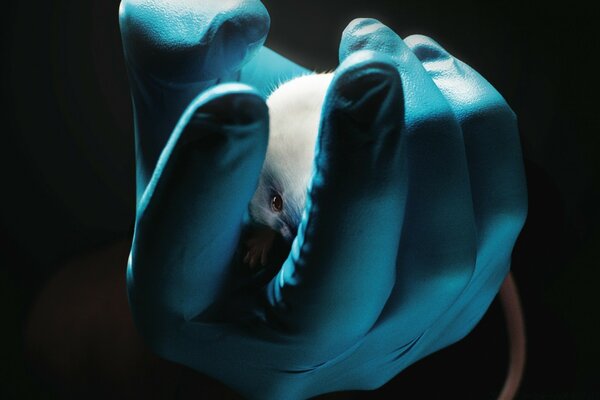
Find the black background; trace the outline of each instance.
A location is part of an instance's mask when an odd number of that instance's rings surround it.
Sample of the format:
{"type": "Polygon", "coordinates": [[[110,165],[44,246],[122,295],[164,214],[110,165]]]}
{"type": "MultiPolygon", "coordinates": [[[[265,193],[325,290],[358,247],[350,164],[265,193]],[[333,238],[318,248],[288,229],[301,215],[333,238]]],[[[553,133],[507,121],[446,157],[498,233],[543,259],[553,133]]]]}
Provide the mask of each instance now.
{"type": "MultiPolygon", "coordinates": [[[[376,17],[404,36],[417,32],[431,36],[457,57],[474,67],[501,92],[518,116],[529,189],[529,217],[514,252],[513,270],[522,293],[528,332],[529,357],[521,394],[521,398],[591,398],[599,393],[600,326],[597,308],[600,231],[600,194],[598,65],[593,59],[600,49],[593,11],[573,2],[556,9],[548,3],[535,6],[523,2],[483,3],[428,1],[271,1],[263,1],[271,13],[272,25],[267,45],[307,67],[319,70],[335,69],[340,32],[353,17],[376,17]]],[[[134,213],[133,144],[131,108],[117,20],[118,0],[55,1],[19,2],[4,9],[2,29],[2,90],[0,242],[1,389],[11,398],[42,398],[73,395],[61,375],[34,366],[41,361],[27,353],[23,333],[39,293],[68,260],[130,236],[134,213]]],[[[385,398],[389,395],[426,398],[435,397],[490,398],[500,389],[504,375],[507,351],[501,310],[495,302],[479,326],[465,340],[412,366],[391,383],[363,398],[385,398]]],[[[117,394],[120,386],[96,373],[93,383],[79,383],[92,391],[109,384],[117,394]]],[[[93,360],[80,368],[94,371],[93,360]]]]}

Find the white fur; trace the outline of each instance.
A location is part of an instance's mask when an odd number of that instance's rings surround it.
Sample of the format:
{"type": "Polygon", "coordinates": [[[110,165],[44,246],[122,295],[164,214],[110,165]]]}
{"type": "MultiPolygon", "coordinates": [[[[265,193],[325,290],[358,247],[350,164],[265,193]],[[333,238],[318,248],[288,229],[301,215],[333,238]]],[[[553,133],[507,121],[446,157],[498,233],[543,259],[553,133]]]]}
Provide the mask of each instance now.
{"type": "Polygon", "coordinates": [[[306,193],[312,171],[316,140],[319,130],[322,106],[327,89],[332,79],[333,74],[313,74],[299,77],[291,80],[278,87],[266,100],[269,108],[270,124],[269,141],[265,160],[257,189],[250,204],[250,215],[255,222],[268,226],[282,234],[285,239],[292,240],[300,221],[306,200],[306,193]],[[278,214],[271,209],[271,201],[274,193],[280,194],[283,200],[283,211],[278,214]]]}

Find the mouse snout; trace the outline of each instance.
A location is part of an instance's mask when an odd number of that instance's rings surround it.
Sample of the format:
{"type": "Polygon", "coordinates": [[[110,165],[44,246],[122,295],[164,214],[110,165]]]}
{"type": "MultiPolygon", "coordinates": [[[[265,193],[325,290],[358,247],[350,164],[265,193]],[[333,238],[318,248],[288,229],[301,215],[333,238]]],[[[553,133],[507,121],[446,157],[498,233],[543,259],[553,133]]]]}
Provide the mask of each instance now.
{"type": "Polygon", "coordinates": [[[298,226],[296,225],[290,227],[291,239],[292,240],[297,236],[298,228],[298,226]]]}
{"type": "Polygon", "coordinates": [[[284,223],[280,231],[280,232],[282,236],[287,242],[291,243],[295,238],[297,234],[298,228],[296,225],[292,225],[284,223]]]}

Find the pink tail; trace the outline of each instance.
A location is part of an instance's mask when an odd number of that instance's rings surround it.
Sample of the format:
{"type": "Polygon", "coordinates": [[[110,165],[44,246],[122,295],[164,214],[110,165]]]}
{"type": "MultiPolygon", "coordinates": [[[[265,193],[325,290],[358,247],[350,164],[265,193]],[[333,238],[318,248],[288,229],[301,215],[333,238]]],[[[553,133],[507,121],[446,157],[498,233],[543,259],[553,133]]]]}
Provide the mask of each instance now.
{"type": "Polygon", "coordinates": [[[497,400],[511,400],[515,397],[522,379],[525,364],[526,354],[526,342],[524,318],[517,288],[511,272],[509,272],[501,288],[499,293],[504,312],[507,327],[509,346],[509,363],[508,370],[503,389],[497,400]]]}

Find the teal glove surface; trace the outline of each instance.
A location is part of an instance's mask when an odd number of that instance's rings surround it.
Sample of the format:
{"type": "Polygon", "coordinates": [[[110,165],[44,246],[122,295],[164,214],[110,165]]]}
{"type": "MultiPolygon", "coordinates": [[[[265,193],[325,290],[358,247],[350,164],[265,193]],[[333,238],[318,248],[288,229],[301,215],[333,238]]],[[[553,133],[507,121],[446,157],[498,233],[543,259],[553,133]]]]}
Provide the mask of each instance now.
{"type": "Polygon", "coordinates": [[[308,71],[263,46],[269,28],[270,20],[267,11],[259,0],[208,1],[178,0],[174,1],[146,0],[122,0],[119,11],[121,33],[129,77],[135,115],[136,147],[137,199],[138,203],[153,173],[159,156],[185,109],[199,93],[220,83],[230,81],[242,81],[250,85],[264,95],[278,83],[308,71]]]}
{"type": "Polygon", "coordinates": [[[127,274],[130,302],[135,321],[146,341],[159,354],[220,380],[250,399],[301,399],[332,391],[378,388],[415,361],[464,337],[483,316],[509,269],[511,250],[526,216],[526,191],[515,115],[494,88],[467,65],[455,59],[429,38],[416,35],[403,40],[376,20],[354,20],[344,32],[340,46],[340,63],[326,98],[307,209],[289,256],[274,278],[262,283],[250,278],[237,251],[246,208],[257,184],[268,141],[268,111],[262,97],[274,82],[305,72],[302,68],[261,47],[268,28],[268,16],[259,1],[172,1],[165,5],[156,1],[122,1],[120,14],[123,39],[130,75],[136,122],[138,205],[136,228],[127,274]]]}

